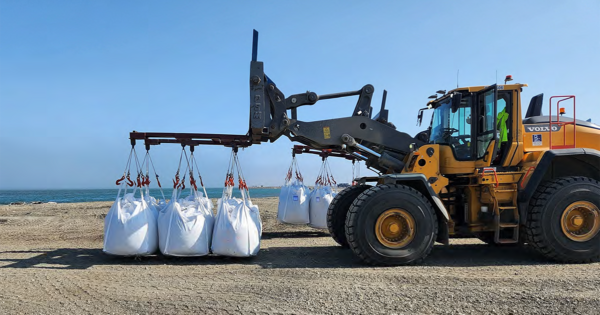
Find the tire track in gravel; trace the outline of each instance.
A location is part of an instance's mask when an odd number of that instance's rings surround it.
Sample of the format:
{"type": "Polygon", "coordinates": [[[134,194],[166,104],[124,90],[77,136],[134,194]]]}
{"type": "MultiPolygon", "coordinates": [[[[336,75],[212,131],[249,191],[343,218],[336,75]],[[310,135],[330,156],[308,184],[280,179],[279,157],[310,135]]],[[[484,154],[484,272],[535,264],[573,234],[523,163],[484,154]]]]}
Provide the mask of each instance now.
{"type": "Polygon", "coordinates": [[[42,285],[42,286],[48,295],[48,302],[53,303],[58,300],[63,308],[70,312],[83,313],[91,313],[94,308],[92,305],[86,306],[76,294],[80,292],[74,290],[68,285],[72,286],[72,282],[73,275],[66,276],[59,273],[57,274],[59,275],[45,276],[46,280],[44,283],[48,285],[42,285]]]}
{"type": "Polygon", "coordinates": [[[49,282],[47,276],[38,275],[32,270],[28,270],[24,272],[15,272],[12,277],[5,279],[2,283],[4,289],[2,290],[4,293],[0,295],[4,299],[17,301],[16,307],[14,311],[21,312],[24,305],[35,305],[37,310],[42,310],[49,313],[58,313],[61,307],[57,307],[48,303],[46,297],[51,296],[47,283],[49,282]],[[19,281],[14,281],[15,279],[19,279],[19,281]]]}

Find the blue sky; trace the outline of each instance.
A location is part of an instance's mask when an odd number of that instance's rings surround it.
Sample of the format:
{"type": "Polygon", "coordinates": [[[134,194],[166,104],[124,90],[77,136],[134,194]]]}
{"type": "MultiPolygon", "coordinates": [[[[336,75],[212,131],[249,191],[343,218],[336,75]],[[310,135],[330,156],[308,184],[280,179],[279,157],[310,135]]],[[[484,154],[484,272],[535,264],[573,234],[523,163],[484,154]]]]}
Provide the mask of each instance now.
{"type": "MultiPolygon", "coordinates": [[[[0,2],[0,189],[77,188],[110,188],[121,174],[129,152],[129,131],[194,132],[244,134],[248,128],[248,78],[253,28],[260,32],[259,59],[265,62],[265,71],[286,95],[312,90],[320,94],[355,90],[370,82],[377,89],[373,104],[379,106],[383,89],[387,89],[390,120],[401,130],[413,135],[424,128],[416,126],[416,114],[435,90],[456,88],[458,69],[460,86],[493,84],[511,73],[517,82],[530,84],[524,91],[524,105],[537,93],[548,95],[575,94],[577,98],[577,117],[599,122],[597,89],[600,85],[600,1],[209,1],[24,1],[8,0],[0,2]]],[[[291,142],[283,137],[275,143],[256,145],[239,153],[248,183],[254,185],[280,185],[291,160],[291,142]]],[[[207,187],[221,186],[230,152],[221,147],[202,147],[196,153],[207,187]]],[[[299,108],[299,119],[308,121],[352,115],[355,97],[299,108]]],[[[173,177],[181,148],[176,145],[161,145],[150,150],[161,178],[173,177]]],[[[299,162],[307,182],[312,183],[320,167],[319,157],[299,155],[299,162]]],[[[351,163],[332,159],[331,164],[339,183],[351,180],[351,163]]]]}

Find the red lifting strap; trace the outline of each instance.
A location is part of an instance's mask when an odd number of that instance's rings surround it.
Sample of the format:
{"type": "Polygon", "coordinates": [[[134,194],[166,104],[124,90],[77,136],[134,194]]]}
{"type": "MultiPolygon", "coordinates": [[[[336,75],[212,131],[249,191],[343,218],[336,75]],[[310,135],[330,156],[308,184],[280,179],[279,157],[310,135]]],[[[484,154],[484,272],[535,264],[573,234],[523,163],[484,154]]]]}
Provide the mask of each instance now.
{"type": "Polygon", "coordinates": [[[226,178],[225,185],[225,186],[230,187],[236,186],[235,185],[233,174],[228,174],[226,178]]]}
{"type": "Polygon", "coordinates": [[[239,179],[239,189],[241,190],[245,189],[248,190],[248,188],[245,181],[241,179],[239,179]]]}
{"type": "Polygon", "coordinates": [[[176,189],[179,184],[180,179],[179,178],[179,174],[176,174],[175,179],[173,181],[173,189],[176,189]]]}
{"type": "Polygon", "coordinates": [[[116,184],[118,187],[125,178],[126,178],[124,174],[120,179],[116,180],[116,184]]]}
{"type": "Polygon", "coordinates": [[[180,181],[179,184],[178,188],[182,189],[183,190],[184,190],[186,186],[185,185],[185,175],[183,179],[183,180],[180,181]]]}
{"type": "Polygon", "coordinates": [[[130,175],[128,174],[126,178],[128,182],[128,186],[133,187],[135,185],[133,181],[130,179],[130,175]]]}
{"type": "Polygon", "coordinates": [[[190,185],[195,189],[193,190],[197,190],[197,187],[195,179],[191,176],[190,177],[190,185]]]}

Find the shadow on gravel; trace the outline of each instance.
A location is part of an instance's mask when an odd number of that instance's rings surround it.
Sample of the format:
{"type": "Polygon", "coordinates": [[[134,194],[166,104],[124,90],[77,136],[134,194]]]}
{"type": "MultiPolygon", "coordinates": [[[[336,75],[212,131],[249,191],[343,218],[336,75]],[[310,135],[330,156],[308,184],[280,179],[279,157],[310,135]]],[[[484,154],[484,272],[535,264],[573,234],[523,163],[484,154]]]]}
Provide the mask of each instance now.
{"type": "MultiPolygon", "coordinates": [[[[274,247],[262,249],[257,257],[247,258],[236,258],[213,256],[188,258],[157,255],[145,257],[120,257],[104,254],[101,249],[66,248],[48,251],[8,251],[0,252],[0,268],[35,268],[58,269],[85,269],[95,266],[137,265],[141,266],[164,265],[226,265],[230,264],[257,265],[263,268],[360,268],[371,267],[364,264],[348,249],[344,249],[338,246],[318,247],[274,247]],[[32,256],[28,258],[3,258],[7,255],[13,254],[32,256]]],[[[466,245],[436,246],[422,265],[426,266],[469,267],[516,265],[541,265],[552,264],[532,250],[525,247],[518,247],[506,248],[475,244],[466,245]]]]}
{"type": "Polygon", "coordinates": [[[290,231],[286,232],[285,231],[281,232],[264,232],[262,235],[262,239],[286,238],[306,238],[329,237],[330,235],[329,233],[318,231],[290,231]]]}
{"type": "Polygon", "coordinates": [[[542,265],[555,264],[542,256],[529,247],[525,246],[498,246],[483,244],[456,244],[447,246],[441,245],[436,245],[423,264],[427,266],[469,267],[496,266],[531,265],[542,265]]]}
{"type": "Polygon", "coordinates": [[[366,267],[358,262],[351,251],[335,246],[328,247],[281,247],[261,249],[258,256],[247,258],[224,257],[220,256],[188,257],[177,257],[165,256],[161,254],[143,257],[124,257],[107,255],[100,249],[69,248],[46,251],[42,250],[36,251],[8,251],[0,252],[0,265],[5,265],[0,268],[32,268],[55,269],[87,269],[94,266],[111,265],[138,265],[142,266],[163,265],[225,265],[229,264],[258,265],[264,268],[323,268],[366,267]],[[28,258],[2,258],[6,255],[15,254],[33,256],[28,258]]]}

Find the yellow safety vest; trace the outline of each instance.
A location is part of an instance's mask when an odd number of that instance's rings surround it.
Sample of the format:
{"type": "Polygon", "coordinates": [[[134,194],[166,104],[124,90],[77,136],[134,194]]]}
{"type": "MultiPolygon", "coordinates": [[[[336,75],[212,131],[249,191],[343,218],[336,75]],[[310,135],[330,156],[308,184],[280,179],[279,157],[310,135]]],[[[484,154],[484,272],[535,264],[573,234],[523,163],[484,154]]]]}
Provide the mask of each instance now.
{"type": "Polygon", "coordinates": [[[505,107],[498,115],[497,120],[497,128],[500,132],[500,142],[507,142],[508,140],[508,132],[506,122],[507,121],[509,116],[507,112],[505,107]]]}

